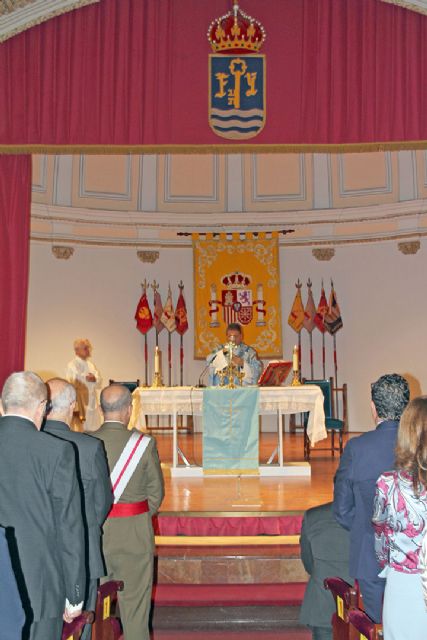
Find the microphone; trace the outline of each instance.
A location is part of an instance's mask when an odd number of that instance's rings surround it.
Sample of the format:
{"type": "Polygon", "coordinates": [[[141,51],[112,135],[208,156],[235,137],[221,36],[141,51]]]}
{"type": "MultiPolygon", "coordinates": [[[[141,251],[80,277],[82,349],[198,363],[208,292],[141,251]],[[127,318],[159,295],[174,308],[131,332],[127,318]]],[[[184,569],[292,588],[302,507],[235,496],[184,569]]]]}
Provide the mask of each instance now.
{"type": "Polygon", "coordinates": [[[200,376],[198,381],[197,388],[205,388],[206,386],[206,385],[202,383],[203,378],[210,365],[210,363],[208,363],[203,370],[200,376]]]}

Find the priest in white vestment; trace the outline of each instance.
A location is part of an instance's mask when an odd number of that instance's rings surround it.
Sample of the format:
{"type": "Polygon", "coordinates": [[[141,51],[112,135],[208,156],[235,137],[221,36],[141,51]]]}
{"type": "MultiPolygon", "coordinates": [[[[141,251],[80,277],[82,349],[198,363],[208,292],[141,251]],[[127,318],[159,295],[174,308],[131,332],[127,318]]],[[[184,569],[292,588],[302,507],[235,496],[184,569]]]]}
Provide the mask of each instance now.
{"type": "Polygon", "coordinates": [[[79,338],[74,341],[75,358],[68,363],[66,373],[66,379],[75,386],[77,394],[77,402],[78,416],[82,424],[85,431],[96,431],[102,423],[102,418],[99,407],[98,395],[97,391],[102,385],[102,379],[94,363],[89,359],[91,354],[92,345],[88,339],[79,338]]]}

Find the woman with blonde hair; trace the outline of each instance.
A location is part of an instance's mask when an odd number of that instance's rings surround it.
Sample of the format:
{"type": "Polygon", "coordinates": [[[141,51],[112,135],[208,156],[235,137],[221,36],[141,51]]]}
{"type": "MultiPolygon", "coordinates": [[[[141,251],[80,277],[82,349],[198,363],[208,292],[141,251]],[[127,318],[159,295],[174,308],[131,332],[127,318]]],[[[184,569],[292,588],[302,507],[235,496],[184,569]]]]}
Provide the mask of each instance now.
{"type": "Polygon", "coordinates": [[[375,546],[377,558],[383,570],[379,575],[386,578],[383,609],[384,640],[426,640],[427,612],[423,599],[421,581],[422,570],[420,552],[427,525],[427,395],[413,400],[408,404],[401,417],[397,438],[395,470],[383,473],[378,479],[374,504],[373,522],[375,531],[375,546]]]}

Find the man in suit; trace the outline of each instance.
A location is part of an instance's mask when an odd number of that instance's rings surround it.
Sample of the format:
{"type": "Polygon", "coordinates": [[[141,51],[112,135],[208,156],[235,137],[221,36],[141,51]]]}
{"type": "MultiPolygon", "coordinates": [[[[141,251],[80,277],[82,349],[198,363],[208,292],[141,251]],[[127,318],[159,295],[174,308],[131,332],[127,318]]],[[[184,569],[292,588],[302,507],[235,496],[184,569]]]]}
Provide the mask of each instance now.
{"type": "Polygon", "coordinates": [[[73,446],[40,431],[47,404],[47,388],[41,379],[33,372],[18,372],[10,375],[4,385],[2,392],[3,415],[0,419],[0,521],[4,527],[13,527],[16,540],[16,554],[11,555],[27,619],[23,637],[32,640],[57,640],[61,637],[62,619],[69,621],[80,614],[83,604],[85,585],[84,552],[84,532],[73,446]]]}
{"type": "Polygon", "coordinates": [[[158,456],[155,440],[151,437],[134,430],[127,429],[132,409],[132,398],[128,388],[114,383],[101,392],[101,406],[104,416],[104,423],[94,435],[104,442],[110,472],[112,479],[115,503],[104,526],[104,551],[109,579],[124,580],[124,590],[118,594],[125,640],[149,640],[149,618],[153,573],[154,539],[152,524],[152,515],[158,510],[164,495],[163,478],[158,456]],[[121,472],[125,467],[131,478],[125,480],[121,472]]]}
{"type": "MultiPolygon", "coordinates": [[[[101,549],[101,528],[112,505],[113,499],[110,479],[103,445],[99,440],[86,434],[75,432],[70,429],[76,402],[76,389],[64,379],[54,378],[47,382],[50,395],[51,408],[44,426],[43,431],[61,439],[71,442],[75,451],[77,472],[80,488],[82,493],[83,517],[85,527],[86,549],[86,572],[88,580],[88,586],[84,604],[86,610],[94,610],[96,602],[98,579],[106,574],[101,549]]],[[[88,639],[91,634],[91,625],[87,625],[81,638],[88,639]]]]}
{"type": "Polygon", "coordinates": [[[323,582],[326,577],[339,577],[352,584],[352,582],[348,574],[349,562],[349,536],[347,531],[336,522],[332,510],[332,503],[328,503],[310,509],[305,512],[302,525],[300,541],[301,549],[301,558],[305,569],[310,576],[306,589],[300,613],[300,622],[311,628],[313,640],[332,640],[332,634],[331,617],[335,610],[335,604],[330,592],[325,589],[323,582]]]}
{"type": "Polygon", "coordinates": [[[403,377],[397,374],[388,374],[381,377],[371,385],[371,407],[376,429],[351,440],[346,445],[335,478],[333,510],[337,521],[350,532],[350,559],[349,574],[358,580],[366,612],[376,624],[382,621],[382,600],[386,580],[377,577],[381,570],[376,559],[374,544],[374,531],[372,523],[373,507],[377,477],[384,472],[394,468],[396,438],[400,417],[409,400],[409,385],[403,377]]]}
{"type": "Polygon", "coordinates": [[[0,637],[3,640],[21,640],[22,633],[25,617],[14,573],[12,567],[6,535],[6,530],[0,526],[0,574],[1,578],[0,595],[0,637]]]}

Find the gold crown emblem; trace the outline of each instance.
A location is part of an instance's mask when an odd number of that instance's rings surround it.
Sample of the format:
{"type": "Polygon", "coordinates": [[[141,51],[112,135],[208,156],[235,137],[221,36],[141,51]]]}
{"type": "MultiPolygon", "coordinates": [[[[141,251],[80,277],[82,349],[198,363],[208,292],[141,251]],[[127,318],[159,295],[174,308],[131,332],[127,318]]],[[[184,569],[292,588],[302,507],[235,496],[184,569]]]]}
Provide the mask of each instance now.
{"type": "Polygon", "coordinates": [[[234,0],[233,9],[226,14],[212,21],[209,27],[207,35],[209,41],[214,52],[227,53],[258,52],[266,38],[266,33],[264,28],[261,23],[245,13],[240,9],[236,0],[234,0]]]}
{"type": "Polygon", "coordinates": [[[249,275],[237,272],[227,274],[223,277],[221,281],[224,286],[228,289],[242,289],[249,286],[251,282],[251,278],[249,275]]]}

